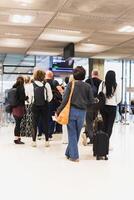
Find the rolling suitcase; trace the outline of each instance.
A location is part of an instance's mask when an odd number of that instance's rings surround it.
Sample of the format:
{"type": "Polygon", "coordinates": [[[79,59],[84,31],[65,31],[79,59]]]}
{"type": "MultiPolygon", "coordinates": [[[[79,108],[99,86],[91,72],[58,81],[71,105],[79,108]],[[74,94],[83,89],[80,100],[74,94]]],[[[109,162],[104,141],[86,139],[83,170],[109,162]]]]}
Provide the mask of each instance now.
{"type": "Polygon", "coordinates": [[[108,157],[107,157],[109,150],[109,139],[108,134],[107,134],[101,130],[97,131],[94,135],[93,142],[93,155],[96,156],[96,160],[99,160],[105,158],[103,159],[108,160],[108,157]]]}

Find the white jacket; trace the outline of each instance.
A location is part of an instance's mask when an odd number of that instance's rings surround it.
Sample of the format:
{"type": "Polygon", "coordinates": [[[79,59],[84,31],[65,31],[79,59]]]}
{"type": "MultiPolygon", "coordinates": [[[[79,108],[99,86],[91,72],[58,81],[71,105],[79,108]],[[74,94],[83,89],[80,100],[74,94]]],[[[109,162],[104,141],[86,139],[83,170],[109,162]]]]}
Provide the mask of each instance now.
{"type": "MultiPolygon", "coordinates": [[[[118,84],[117,85],[116,89],[112,97],[108,98],[106,96],[106,101],[105,105],[117,106],[121,101],[121,91],[118,84]]],[[[99,86],[98,93],[102,91],[102,87],[103,89],[103,93],[106,94],[106,87],[103,81],[102,81],[99,86]]]]}
{"type": "MultiPolygon", "coordinates": [[[[25,93],[27,97],[28,95],[28,100],[29,104],[33,102],[34,102],[34,87],[32,83],[30,84],[26,84],[25,87],[25,93]]],[[[52,100],[53,96],[50,84],[48,83],[46,83],[45,86],[46,90],[44,90],[44,96],[46,100],[46,94],[47,96],[48,103],[49,102],[52,100]]],[[[39,86],[40,87],[44,86],[43,85],[43,83],[39,81],[35,81],[35,84],[39,86]]]]}

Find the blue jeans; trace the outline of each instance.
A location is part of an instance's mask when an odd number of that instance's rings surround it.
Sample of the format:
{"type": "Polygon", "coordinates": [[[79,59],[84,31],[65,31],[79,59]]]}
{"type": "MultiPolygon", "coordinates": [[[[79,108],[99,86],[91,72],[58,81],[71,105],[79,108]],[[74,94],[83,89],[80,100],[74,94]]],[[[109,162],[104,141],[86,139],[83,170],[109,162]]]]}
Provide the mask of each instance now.
{"type": "Polygon", "coordinates": [[[70,112],[69,118],[69,122],[67,126],[68,130],[68,144],[65,154],[68,158],[70,158],[74,160],[79,158],[78,147],[78,143],[80,135],[81,130],[83,126],[85,115],[85,110],[78,109],[73,107],[71,107],[70,112]]]}

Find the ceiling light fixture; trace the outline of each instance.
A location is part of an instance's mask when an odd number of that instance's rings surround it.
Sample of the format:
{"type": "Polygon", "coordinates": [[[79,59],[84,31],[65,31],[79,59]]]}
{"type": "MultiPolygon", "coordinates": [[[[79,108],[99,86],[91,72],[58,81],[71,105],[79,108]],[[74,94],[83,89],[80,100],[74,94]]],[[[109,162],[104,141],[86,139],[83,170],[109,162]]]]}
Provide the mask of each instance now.
{"type": "Polygon", "coordinates": [[[52,52],[38,51],[30,51],[26,53],[29,55],[49,55],[47,56],[56,55],[54,56],[59,55],[62,53],[60,52],[52,52]]]}
{"type": "Polygon", "coordinates": [[[120,32],[127,32],[125,33],[129,32],[127,33],[134,32],[134,27],[132,26],[125,26],[117,30],[120,32]]]}
{"type": "Polygon", "coordinates": [[[76,49],[75,47],[76,51],[85,52],[90,52],[94,53],[95,52],[99,52],[109,48],[108,46],[93,44],[88,43],[84,43],[76,45],[76,49]]]}
{"type": "Polygon", "coordinates": [[[27,3],[21,3],[22,4],[20,5],[25,7],[29,4],[27,3]]]}
{"type": "Polygon", "coordinates": [[[61,29],[57,29],[57,32],[62,33],[75,34],[82,34],[82,32],[81,31],[69,30],[61,29]]]}
{"type": "Polygon", "coordinates": [[[31,23],[33,19],[33,17],[29,15],[14,15],[10,16],[10,21],[14,23],[23,23],[24,24],[31,23]]]}
{"type": "Polygon", "coordinates": [[[30,4],[32,4],[32,0],[13,0],[18,3],[22,6],[25,7],[29,5],[30,4]]]}
{"type": "Polygon", "coordinates": [[[0,42],[0,47],[13,47],[20,48],[24,48],[28,46],[29,46],[29,42],[26,41],[22,39],[18,39],[8,38],[4,38],[6,39],[1,39],[0,42]]]}
{"type": "Polygon", "coordinates": [[[6,36],[21,36],[23,34],[11,33],[5,33],[6,36]]]}
{"type": "Polygon", "coordinates": [[[80,36],[76,36],[64,35],[66,34],[62,35],[50,34],[44,34],[42,35],[41,35],[39,39],[42,40],[56,41],[67,42],[78,42],[86,37],[80,36]]]}
{"type": "Polygon", "coordinates": [[[27,4],[31,4],[32,2],[32,0],[13,0],[16,2],[23,4],[23,3],[27,4]]]}

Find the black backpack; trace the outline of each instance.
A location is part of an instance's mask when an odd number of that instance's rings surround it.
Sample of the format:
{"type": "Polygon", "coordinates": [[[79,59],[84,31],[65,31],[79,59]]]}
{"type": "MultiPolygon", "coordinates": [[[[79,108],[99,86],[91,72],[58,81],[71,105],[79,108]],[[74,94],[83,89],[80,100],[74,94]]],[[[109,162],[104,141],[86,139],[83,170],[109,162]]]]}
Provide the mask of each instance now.
{"type": "Polygon", "coordinates": [[[42,106],[46,105],[47,101],[47,91],[44,83],[43,86],[38,86],[34,81],[33,85],[34,89],[34,104],[38,106],[42,106]],[[46,92],[46,99],[44,93],[46,92]]]}
{"type": "Polygon", "coordinates": [[[8,90],[7,95],[7,104],[11,106],[12,107],[18,106],[16,105],[18,104],[17,97],[17,88],[12,88],[8,90]]]}
{"type": "Polygon", "coordinates": [[[106,102],[106,98],[104,93],[102,91],[100,92],[99,93],[97,96],[98,101],[99,99],[98,105],[99,110],[100,109],[104,109],[103,108],[106,102]]]}

